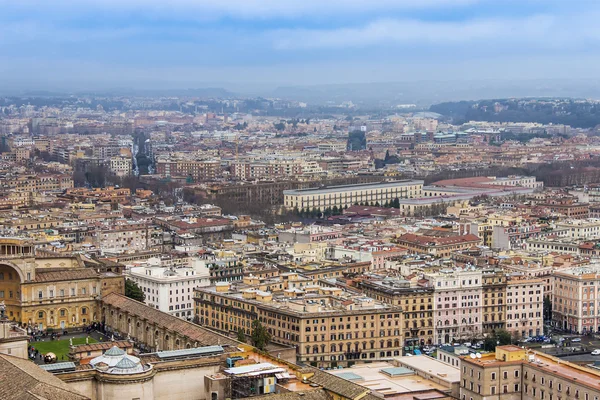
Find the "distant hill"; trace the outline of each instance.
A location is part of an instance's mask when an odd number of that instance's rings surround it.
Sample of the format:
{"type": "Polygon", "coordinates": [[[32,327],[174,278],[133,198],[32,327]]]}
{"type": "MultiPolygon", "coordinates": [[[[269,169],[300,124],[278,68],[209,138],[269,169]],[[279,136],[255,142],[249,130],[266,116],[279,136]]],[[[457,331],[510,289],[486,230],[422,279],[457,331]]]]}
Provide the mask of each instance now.
{"type": "Polygon", "coordinates": [[[460,124],[470,121],[511,122],[535,122],[545,124],[563,124],[578,128],[592,128],[600,124],[600,104],[593,101],[568,99],[544,98],[514,98],[510,99],[497,99],[473,101],[445,102],[430,106],[430,111],[441,114],[456,124],[460,124]]]}

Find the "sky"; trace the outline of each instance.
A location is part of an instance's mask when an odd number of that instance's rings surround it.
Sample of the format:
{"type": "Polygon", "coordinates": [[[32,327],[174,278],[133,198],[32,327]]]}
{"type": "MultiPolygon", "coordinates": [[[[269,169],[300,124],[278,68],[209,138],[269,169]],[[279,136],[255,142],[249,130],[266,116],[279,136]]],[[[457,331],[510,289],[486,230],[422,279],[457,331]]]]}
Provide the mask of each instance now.
{"type": "Polygon", "coordinates": [[[600,1],[596,0],[52,0],[0,0],[0,86],[48,89],[69,88],[162,88],[211,87],[229,84],[272,85],[304,85],[336,83],[406,81],[415,80],[535,79],[598,78],[600,58],[600,1]]]}

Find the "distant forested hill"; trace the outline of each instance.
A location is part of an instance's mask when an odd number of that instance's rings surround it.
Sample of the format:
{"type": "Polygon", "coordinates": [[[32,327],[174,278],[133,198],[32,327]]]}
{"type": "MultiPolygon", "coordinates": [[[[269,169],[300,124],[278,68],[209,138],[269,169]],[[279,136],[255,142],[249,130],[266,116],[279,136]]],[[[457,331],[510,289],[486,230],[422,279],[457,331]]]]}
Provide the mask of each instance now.
{"type": "Polygon", "coordinates": [[[446,102],[432,105],[429,110],[440,114],[451,119],[454,124],[460,124],[470,121],[511,122],[536,122],[546,124],[563,124],[581,128],[592,128],[600,124],[600,103],[584,100],[560,99],[500,99],[493,100],[446,102]]]}

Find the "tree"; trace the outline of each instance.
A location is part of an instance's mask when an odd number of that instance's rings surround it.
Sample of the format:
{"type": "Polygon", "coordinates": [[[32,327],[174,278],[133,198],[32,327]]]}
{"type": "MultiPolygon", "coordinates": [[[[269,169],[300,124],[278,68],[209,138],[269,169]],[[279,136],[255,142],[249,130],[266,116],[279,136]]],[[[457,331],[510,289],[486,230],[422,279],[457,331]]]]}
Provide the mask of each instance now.
{"type": "Polygon", "coordinates": [[[239,328],[237,334],[237,340],[240,342],[245,343],[246,341],[246,337],[243,329],[241,328],[239,328]]]}
{"type": "Polygon", "coordinates": [[[252,343],[257,349],[264,350],[271,340],[271,335],[265,327],[261,323],[259,320],[254,320],[252,323],[252,328],[253,328],[251,336],[252,343]]]}
{"type": "Polygon", "coordinates": [[[495,334],[497,341],[501,345],[508,345],[512,343],[512,339],[511,335],[508,331],[504,330],[500,329],[502,330],[497,330],[495,334]]]}
{"type": "Polygon", "coordinates": [[[143,302],[145,299],[145,295],[141,288],[135,282],[130,279],[126,279],[125,284],[125,296],[138,301],[143,302]]]}
{"type": "Polygon", "coordinates": [[[552,318],[552,303],[549,296],[545,296],[543,300],[543,317],[545,321],[550,321],[552,318]]]}

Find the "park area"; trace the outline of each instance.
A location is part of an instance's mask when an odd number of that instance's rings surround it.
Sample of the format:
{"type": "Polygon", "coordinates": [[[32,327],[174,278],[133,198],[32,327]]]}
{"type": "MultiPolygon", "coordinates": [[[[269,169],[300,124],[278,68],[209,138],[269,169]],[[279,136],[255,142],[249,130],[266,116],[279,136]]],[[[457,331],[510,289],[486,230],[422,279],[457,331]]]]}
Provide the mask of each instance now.
{"type": "MultiPolygon", "coordinates": [[[[70,343],[69,339],[65,339],[61,340],[53,340],[33,342],[28,343],[40,353],[44,355],[49,352],[54,353],[57,357],[57,362],[66,361],[68,360],[68,355],[70,348],[70,343]]],[[[72,338],[73,345],[77,345],[86,344],[86,337],[80,337],[78,338],[72,338]]],[[[89,344],[94,343],[98,341],[90,337],[89,336],[88,341],[89,344]]]]}

